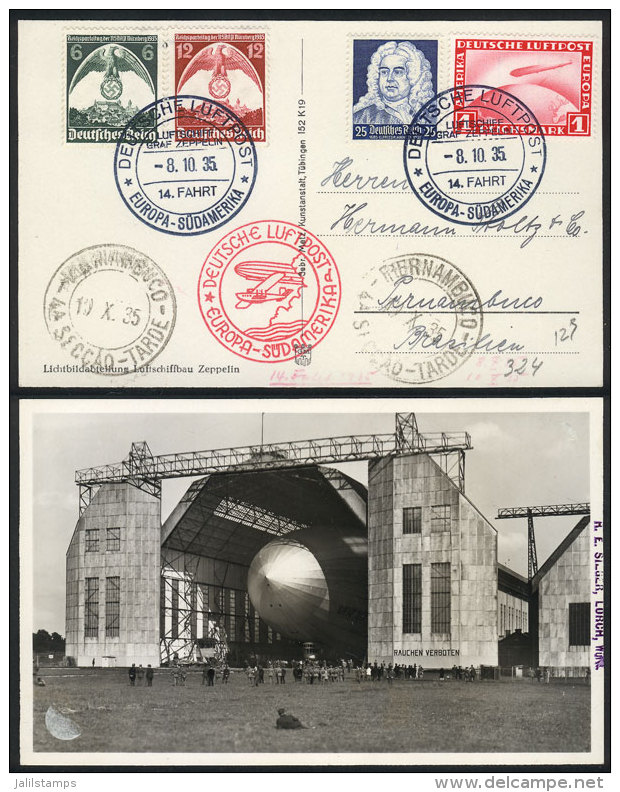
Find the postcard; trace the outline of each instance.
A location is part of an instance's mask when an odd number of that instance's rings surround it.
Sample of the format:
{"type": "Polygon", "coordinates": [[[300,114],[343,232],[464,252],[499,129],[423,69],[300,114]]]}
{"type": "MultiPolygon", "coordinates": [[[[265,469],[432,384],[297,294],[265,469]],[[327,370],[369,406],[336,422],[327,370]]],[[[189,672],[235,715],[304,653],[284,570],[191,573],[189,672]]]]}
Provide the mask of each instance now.
{"type": "Polygon", "coordinates": [[[603,22],[594,20],[350,21],[219,20],[111,21],[21,19],[18,24],[19,113],[19,385],[26,387],[325,387],[390,388],[602,386],[603,378],[603,139],[610,97],[603,95],[603,22]]]}
{"type": "Polygon", "coordinates": [[[419,400],[413,413],[411,400],[103,400],[26,400],[21,403],[20,652],[20,762],[29,766],[65,767],[302,765],[427,766],[432,770],[542,766],[567,772],[604,763],[605,698],[609,532],[603,506],[602,405],[599,399],[489,399],[419,400]]]}

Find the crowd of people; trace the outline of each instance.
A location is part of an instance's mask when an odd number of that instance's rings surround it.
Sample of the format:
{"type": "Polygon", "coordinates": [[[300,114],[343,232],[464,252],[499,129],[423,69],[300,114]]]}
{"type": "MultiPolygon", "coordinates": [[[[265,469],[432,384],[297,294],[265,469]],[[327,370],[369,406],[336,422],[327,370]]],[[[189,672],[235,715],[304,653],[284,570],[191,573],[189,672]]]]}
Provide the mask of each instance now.
{"type": "Polygon", "coordinates": [[[373,682],[385,679],[390,683],[395,679],[423,679],[424,675],[424,670],[421,664],[406,665],[394,664],[390,663],[386,665],[383,661],[380,665],[375,661],[373,664],[369,663],[356,669],[356,675],[359,682],[364,680],[373,682]]]}
{"type": "MultiPolygon", "coordinates": [[[[331,661],[310,659],[289,662],[278,660],[269,660],[264,664],[255,658],[246,662],[243,671],[249,685],[258,686],[266,683],[279,685],[286,684],[287,676],[296,683],[319,684],[342,682],[352,673],[358,683],[387,681],[389,685],[395,680],[420,680],[424,678],[425,670],[421,664],[401,664],[369,663],[357,664],[350,660],[331,661]]],[[[231,669],[226,662],[222,664],[206,663],[201,668],[201,685],[213,686],[218,678],[223,685],[229,682],[231,669]]],[[[468,682],[475,682],[477,678],[477,670],[473,665],[464,668],[454,665],[450,670],[440,668],[437,673],[439,682],[451,678],[468,682]]],[[[137,667],[133,664],[129,669],[129,682],[131,686],[142,686],[146,679],[146,686],[152,686],[154,673],[150,664],[145,670],[141,665],[137,667]]],[[[177,662],[170,666],[171,683],[175,686],[185,686],[188,672],[188,667],[177,662]]]]}

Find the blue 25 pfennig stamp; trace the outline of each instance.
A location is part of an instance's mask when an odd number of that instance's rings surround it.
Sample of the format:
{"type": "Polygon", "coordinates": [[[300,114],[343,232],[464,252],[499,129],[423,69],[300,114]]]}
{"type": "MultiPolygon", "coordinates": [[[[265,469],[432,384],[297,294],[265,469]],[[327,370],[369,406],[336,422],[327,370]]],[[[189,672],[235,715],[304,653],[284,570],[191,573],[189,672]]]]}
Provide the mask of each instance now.
{"type": "MultiPolygon", "coordinates": [[[[157,96],[158,43],[156,35],[118,35],[68,35],[66,41],[67,76],[66,80],[67,142],[82,142],[99,143],[116,142],[120,137],[123,129],[139,109],[154,102],[157,96]]],[[[145,128],[136,132],[146,137],[154,124],[154,116],[145,120],[145,128]]]]}
{"type": "Polygon", "coordinates": [[[188,236],[209,232],[227,223],[243,208],[253,190],[257,169],[256,151],[250,132],[229,107],[213,100],[193,95],[180,95],[161,99],[141,110],[127,126],[117,144],[114,162],[114,173],[118,190],[128,209],[148,226],[165,233],[188,236]],[[153,114],[156,119],[148,141],[136,134],[153,114]]]}
{"type": "Polygon", "coordinates": [[[437,40],[404,40],[366,39],[353,41],[353,106],[352,111],[353,139],[385,140],[404,139],[414,114],[437,93],[437,40]]]}

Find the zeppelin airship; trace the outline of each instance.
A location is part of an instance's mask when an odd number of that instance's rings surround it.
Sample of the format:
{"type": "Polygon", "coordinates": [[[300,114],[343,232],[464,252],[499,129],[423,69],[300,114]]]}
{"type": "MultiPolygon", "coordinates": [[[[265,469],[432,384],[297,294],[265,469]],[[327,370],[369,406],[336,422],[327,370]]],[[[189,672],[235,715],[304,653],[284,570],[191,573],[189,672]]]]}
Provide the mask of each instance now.
{"type": "Polygon", "coordinates": [[[365,647],[367,624],[366,582],[367,574],[367,539],[360,533],[332,526],[322,528],[316,526],[311,529],[299,531],[290,536],[275,539],[263,547],[254,558],[248,571],[248,592],[253,605],[262,619],[276,631],[291,639],[328,647],[341,653],[362,658],[365,647]]]}
{"type": "Polygon", "coordinates": [[[263,449],[255,458],[257,470],[213,474],[194,482],[163,526],[163,560],[182,573],[202,593],[201,618],[183,620],[184,608],[182,597],[174,593],[180,585],[173,575],[165,584],[170,593],[170,606],[166,612],[174,635],[173,650],[182,653],[181,635],[199,634],[207,622],[204,613],[212,613],[212,621],[226,627],[229,650],[242,658],[248,650],[247,625],[251,623],[258,632],[255,651],[281,657],[300,657],[300,644],[311,643],[326,658],[352,657],[363,660],[366,651],[367,631],[367,494],[365,486],[338,470],[314,464],[287,469],[287,457],[263,449]],[[260,469],[260,462],[282,463],[282,468],[260,469]],[[223,589],[206,582],[215,574],[223,589]],[[267,627],[279,636],[271,641],[268,637],[267,627]],[[234,602],[234,613],[226,610],[234,602]]]}

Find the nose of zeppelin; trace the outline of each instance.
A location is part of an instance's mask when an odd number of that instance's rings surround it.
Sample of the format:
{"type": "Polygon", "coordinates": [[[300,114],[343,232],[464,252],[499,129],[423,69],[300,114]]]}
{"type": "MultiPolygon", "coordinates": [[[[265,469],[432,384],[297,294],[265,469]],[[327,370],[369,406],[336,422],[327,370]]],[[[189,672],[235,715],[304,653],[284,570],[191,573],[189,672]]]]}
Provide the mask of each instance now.
{"type": "Polygon", "coordinates": [[[248,592],[252,603],[262,619],[276,631],[290,638],[302,640],[320,640],[329,620],[330,596],[328,585],[322,568],[313,553],[304,545],[297,541],[281,539],[270,542],[259,551],[251,563],[248,574],[248,592]]]}

